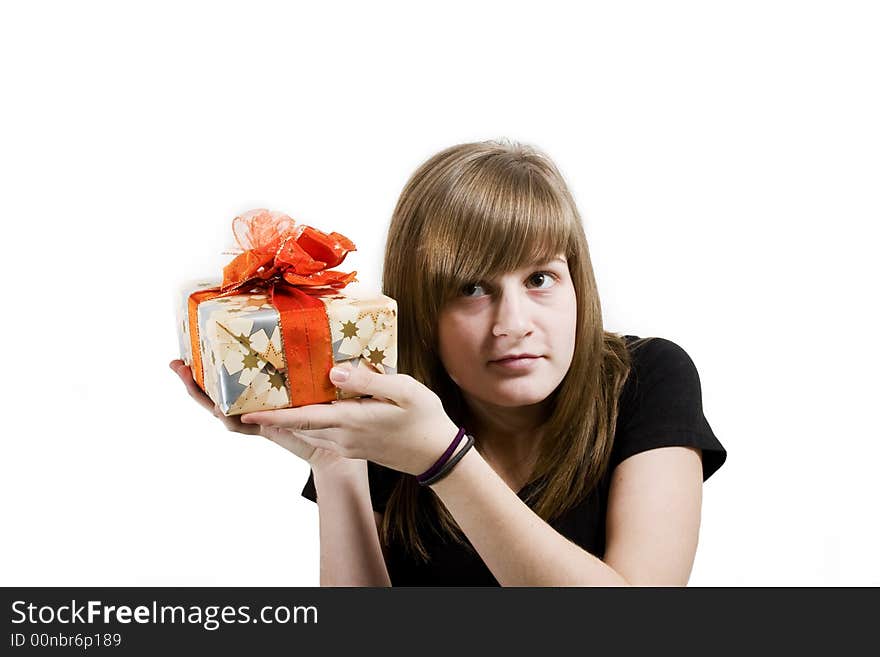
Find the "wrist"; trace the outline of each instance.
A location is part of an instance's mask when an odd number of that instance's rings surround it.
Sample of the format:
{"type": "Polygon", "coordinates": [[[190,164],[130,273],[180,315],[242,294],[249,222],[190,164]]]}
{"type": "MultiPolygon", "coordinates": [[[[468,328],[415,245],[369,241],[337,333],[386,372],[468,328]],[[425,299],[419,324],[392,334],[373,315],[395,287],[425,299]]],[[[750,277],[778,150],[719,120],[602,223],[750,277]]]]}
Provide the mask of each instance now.
{"type": "Polygon", "coordinates": [[[440,457],[434,463],[431,467],[417,476],[418,483],[423,486],[430,486],[446,476],[470,450],[474,444],[474,437],[466,432],[465,427],[457,427],[454,437],[440,457]]]}
{"type": "MultiPolygon", "coordinates": [[[[437,462],[442,459],[447,450],[451,448],[451,443],[459,432],[459,428],[448,416],[444,416],[442,421],[432,423],[432,428],[425,441],[426,445],[425,453],[421,458],[420,462],[411,474],[418,477],[436,466],[437,462]]],[[[463,443],[463,439],[458,442],[457,452],[463,443]]]]}
{"type": "Polygon", "coordinates": [[[328,480],[350,479],[362,475],[366,476],[367,472],[367,462],[363,459],[355,459],[341,458],[339,460],[327,463],[311,464],[311,468],[315,479],[328,480]]]}
{"type": "MultiPolygon", "coordinates": [[[[432,490],[441,498],[451,490],[456,488],[464,480],[471,476],[481,479],[482,477],[474,474],[475,470],[483,466],[478,462],[482,461],[482,457],[476,449],[470,448],[458,461],[443,477],[426,486],[432,490]]],[[[456,450],[456,454],[465,449],[465,444],[463,440],[460,448],[456,450]]]]}

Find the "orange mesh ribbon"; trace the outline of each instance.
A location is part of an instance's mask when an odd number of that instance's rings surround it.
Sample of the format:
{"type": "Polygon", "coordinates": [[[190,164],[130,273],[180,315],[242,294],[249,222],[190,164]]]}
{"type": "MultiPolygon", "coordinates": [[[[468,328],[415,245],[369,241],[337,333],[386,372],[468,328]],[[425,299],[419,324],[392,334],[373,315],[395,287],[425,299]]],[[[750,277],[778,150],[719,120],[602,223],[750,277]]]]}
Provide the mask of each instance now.
{"type": "Polygon", "coordinates": [[[356,280],[356,272],[347,273],[329,270],[341,263],[348,252],[356,250],[354,243],[339,233],[326,234],[309,226],[298,224],[287,215],[258,208],[235,218],[232,225],[236,241],[243,251],[224,267],[222,285],[193,292],[188,298],[188,308],[193,365],[193,375],[199,386],[205,389],[203,364],[199,345],[197,308],[202,301],[257,290],[267,293],[280,316],[281,335],[287,366],[288,387],[292,406],[325,402],[335,398],[336,390],[328,378],[329,369],[333,366],[330,329],[324,303],[316,297],[342,288],[356,280]]]}

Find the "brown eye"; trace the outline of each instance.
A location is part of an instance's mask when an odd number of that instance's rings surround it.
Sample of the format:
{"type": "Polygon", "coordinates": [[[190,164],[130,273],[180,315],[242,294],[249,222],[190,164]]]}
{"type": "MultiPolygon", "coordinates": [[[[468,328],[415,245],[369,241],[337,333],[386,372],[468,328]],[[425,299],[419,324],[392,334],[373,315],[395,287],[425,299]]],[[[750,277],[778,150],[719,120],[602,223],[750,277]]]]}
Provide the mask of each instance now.
{"type": "Polygon", "coordinates": [[[462,295],[467,297],[478,296],[473,294],[474,291],[478,289],[483,289],[481,285],[473,283],[466,285],[462,287],[462,295]]]}
{"type": "Polygon", "coordinates": [[[528,279],[531,281],[538,281],[537,285],[539,289],[547,289],[553,285],[543,285],[541,284],[549,280],[552,283],[555,279],[555,275],[551,272],[536,272],[528,279]]]}

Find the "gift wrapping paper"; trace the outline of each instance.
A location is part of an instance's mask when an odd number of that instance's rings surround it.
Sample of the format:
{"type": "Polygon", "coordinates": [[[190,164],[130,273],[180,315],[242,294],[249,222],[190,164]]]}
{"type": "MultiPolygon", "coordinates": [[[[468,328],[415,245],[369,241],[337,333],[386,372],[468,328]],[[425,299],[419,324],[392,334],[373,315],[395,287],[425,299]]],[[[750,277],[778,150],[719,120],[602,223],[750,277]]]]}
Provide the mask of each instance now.
{"type": "MultiPolygon", "coordinates": [[[[197,342],[200,351],[204,390],[226,416],[231,416],[256,411],[296,407],[297,391],[293,382],[304,377],[291,377],[290,367],[315,369],[304,378],[327,380],[324,398],[313,399],[311,403],[355,397],[332,386],[328,377],[331,364],[350,362],[357,367],[368,367],[384,374],[397,373],[397,305],[395,300],[385,295],[350,290],[337,290],[313,297],[323,303],[331,341],[326,346],[328,358],[318,358],[318,363],[308,360],[295,364],[286,362],[280,315],[265,289],[256,288],[249,291],[198,302],[197,310],[197,342]]],[[[191,293],[218,287],[218,281],[191,281],[182,287],[177,314],[180,357],[190,368],[194,367],[189,307],[191,293]]],[[[295,339],[309,340],[308,330],[295,339]]]]}

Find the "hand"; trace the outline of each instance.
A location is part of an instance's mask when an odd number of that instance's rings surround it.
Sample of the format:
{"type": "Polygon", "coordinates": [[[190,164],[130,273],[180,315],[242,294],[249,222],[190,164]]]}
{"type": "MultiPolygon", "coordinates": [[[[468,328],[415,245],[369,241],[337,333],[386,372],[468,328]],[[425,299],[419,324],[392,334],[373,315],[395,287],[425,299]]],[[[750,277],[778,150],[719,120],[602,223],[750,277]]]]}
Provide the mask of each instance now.
{"type": "Polygon", "coordinates": [[[346,458],[368,460],[398,471],[418,475],[430,468],[443,453],[459,429],[446,414],[439,397],[428,388],[410,376],[401,374],[383,374],[364,367],[353,367],[348,362],[331,369],[330,380],[344,392],[372,397],[339,400],[328,404],[314,404],[293,408],[248,413],[241,416],[242,422],[281,427],[293,432],[309,445],[346,458]],[[349,373],[347,380],[334,375],[338,370],[349,373]]]}
{"type": "Polygon", "coordinates": [[[322,448],[314,446],[306,442],[293,431],[278,426],[247,424],[241,422],[241,416],[225,416],[216,403],[212,401],[193,379],[191,369],[180,358],[170,362],[170,366],[184,383],[189,394],[201,405],[221,420],[228,430],[249,435],[261,435],[273,441],[306,461],[314,468],[324,468],[337,465],[343,462],[355,462],[351,459],[347,459],[322,448]]]}

